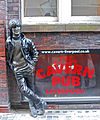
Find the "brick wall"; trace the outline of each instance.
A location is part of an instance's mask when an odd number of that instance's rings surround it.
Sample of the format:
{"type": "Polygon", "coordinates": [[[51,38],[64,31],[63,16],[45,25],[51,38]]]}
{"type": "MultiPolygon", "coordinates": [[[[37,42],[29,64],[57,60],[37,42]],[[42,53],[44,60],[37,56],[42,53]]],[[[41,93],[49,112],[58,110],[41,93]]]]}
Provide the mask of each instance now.
{"type": "Polygon", "coordinates": [[[25,33],[26,36],[34,41],[39,51],[40,50],[48,50],[52,49],[50,50],[55,49],[100,49],[100,34],[98,31],[97,33],[91,32],[75,32],[73,33],[25,33]]]}
{"type": "Polygon", "coordinates": [[[7,19],[8,21],[13,18],[19,18],[20,17],[19,12],[19,6],[20,8],[19,1],[21,0],[7,0],[7,11],[8,15],[7,13],[7,19]]]}
{"type": "Polygon", "coordinates": [[[6,23],[5,19],[6,11],[6,7],[5,0],[0,0],[0,112],[8,112],[9,110],[9,106],[8,102],[9,104],[8,97],[8,91],[7,82],[6,67],[5,52],[5,21],[6,23]]]}

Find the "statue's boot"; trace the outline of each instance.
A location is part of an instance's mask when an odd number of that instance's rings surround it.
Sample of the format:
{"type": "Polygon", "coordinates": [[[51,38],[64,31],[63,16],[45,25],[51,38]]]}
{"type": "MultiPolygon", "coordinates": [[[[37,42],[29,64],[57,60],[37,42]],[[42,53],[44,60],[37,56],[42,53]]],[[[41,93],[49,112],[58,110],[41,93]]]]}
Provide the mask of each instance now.
{"type": "Polygon", "coordinates": [[[35,118],[37,117],[37,111],[32,101],[33,100],[29,100],[29,107],[31,112],[31,116],[35,118]]]}
{"type": "Polygon", "coordinates": [[[47,104],[45,101],[41,100],[40,101],[37,105],[36,103],[37,115],[43,115],[45,112],[45,108],[47,104]]]}

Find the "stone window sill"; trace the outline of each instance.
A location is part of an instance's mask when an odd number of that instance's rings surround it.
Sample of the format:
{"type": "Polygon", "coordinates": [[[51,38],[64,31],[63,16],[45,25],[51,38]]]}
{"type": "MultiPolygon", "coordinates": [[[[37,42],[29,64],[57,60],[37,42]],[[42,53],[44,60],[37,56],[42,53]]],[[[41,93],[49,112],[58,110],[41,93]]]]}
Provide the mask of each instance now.
{"type": "Polygon", "coordinates": [[[35,25],[23,25],[22,28],[22,32],[78,32],[87,31],[85,32],[90,31],[100,31],[100,24],[39,24],[35,25]]]}

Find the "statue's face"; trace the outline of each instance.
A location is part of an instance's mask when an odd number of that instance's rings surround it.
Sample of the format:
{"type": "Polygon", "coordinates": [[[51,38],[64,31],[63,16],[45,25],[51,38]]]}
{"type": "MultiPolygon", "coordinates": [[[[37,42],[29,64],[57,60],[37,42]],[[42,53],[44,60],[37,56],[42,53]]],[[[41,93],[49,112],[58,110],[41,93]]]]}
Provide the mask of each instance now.
{"type": "Polygon", "coordinates": [[[17,26],[14,28],[12,28],[12,33],[16,35],[19,35],[21,32],[21,27],[17,27],[17,26]]]}

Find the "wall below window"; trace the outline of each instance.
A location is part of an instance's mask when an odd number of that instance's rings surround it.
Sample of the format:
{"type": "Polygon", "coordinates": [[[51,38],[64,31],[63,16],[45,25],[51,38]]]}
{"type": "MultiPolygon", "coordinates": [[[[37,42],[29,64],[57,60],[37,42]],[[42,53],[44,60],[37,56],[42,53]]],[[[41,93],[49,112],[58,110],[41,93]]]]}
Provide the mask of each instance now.
{"type": "Polygon", "coordinates": [[[26,36],[34,41],[39,51],[40,50],[45,50],[60,49],[100,49],[100,33],[98,32],[99,33],[95,32],[75,32],[73,33],[69,32],[71,33],[67,32],[63,32],[59,33],[25,33],[26,36]]]}

